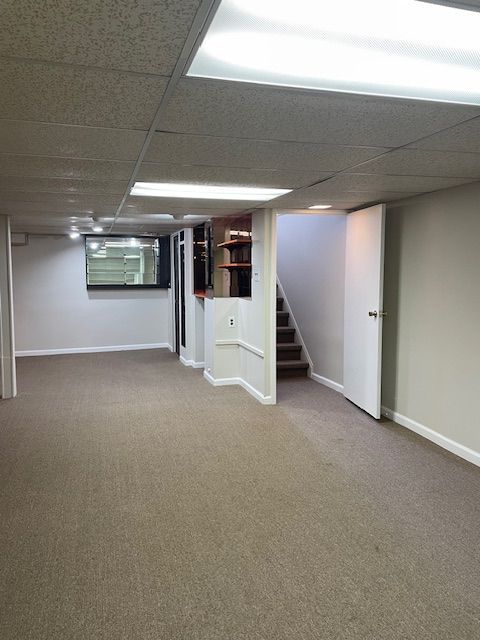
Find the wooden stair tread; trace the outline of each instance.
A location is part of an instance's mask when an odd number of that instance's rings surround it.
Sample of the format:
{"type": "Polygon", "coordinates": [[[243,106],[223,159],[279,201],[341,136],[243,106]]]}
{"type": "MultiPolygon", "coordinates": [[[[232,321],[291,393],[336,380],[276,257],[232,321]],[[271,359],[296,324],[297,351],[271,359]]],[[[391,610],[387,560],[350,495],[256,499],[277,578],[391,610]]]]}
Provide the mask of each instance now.
{"type": "Polygon", "coordinates": [[[303,347],[299,344],[295,343],[289,343],[285,342],[287,343],[277,343],[277,350],[283,349],[286,350],[299,350],[303,347]]]}
{"type": "Polygon", "coordinates": [[[277,369],[308,369],[309,363],[301,360],[281,360],[277,362],[277,369]]]}
{"type": "Polygon", "coordinates": [[[292,327],[286,326],[277,326],[277,332],[284,333],[293,332],[296,330],[292,327]]]}

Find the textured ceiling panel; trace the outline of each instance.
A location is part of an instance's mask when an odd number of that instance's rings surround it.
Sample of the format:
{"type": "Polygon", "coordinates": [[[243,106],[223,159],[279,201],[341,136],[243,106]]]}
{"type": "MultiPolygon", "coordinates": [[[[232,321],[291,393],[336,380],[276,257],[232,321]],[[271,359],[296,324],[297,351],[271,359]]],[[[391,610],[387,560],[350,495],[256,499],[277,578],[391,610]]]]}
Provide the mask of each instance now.
{"type": "Polygon", "coordinates": [[[28,120],[69,124],[137,129],[148,129],[151,123],[157,107],[166,87],[167,78],[120,72],[99,70],[31,62],[24,62],[1,59],[0,64],[0,85],[2,89],[2,99],[0,103],[0,118],[28,120]]]}
{"type": "Polygon", "coordinates": [[[41,177],[58,177],[82,179],[129,180],[135,163],[124,161],[92,160],[56,158],[48,157],[4,154],[0,153],[0,176],[41,177]]]}
{"type": "Polygon", "coordinates": [[[137,176],[139,181],[149,181],[182,182],[198,184],[248,186],[253,187],[292,188],[307,186],[332,174],[315,171],[268,170],[225,167],[221,166],[191,166],[148,163],[143,163],[137,176]]]}
{"type": "Polygon", "coordinates": [[[127,181],[77,180],[73,179],[53,178],[30,178],[8,177],[0,177],[0,198],[3,191],[23,191],[57,193],[65,193],[104,194],[123,194],[128,183],[127,181]]]}
{"type": "Polygon", "coordinates": [[[281,210],[292,209],[303,209],[316,204],[329,204],[336,209],[350,209],[358,207],[366,203],[375,202],[386,202],[405,198],[410,196],[417,195],[416,192],[394,191],[388,191],[377,189],[372,189],[360,191],[348,191],[340,187],[336,188],[318,185],[305,189],[299,190],[291,194],[288,194],[268,203],[270,207],[281,210]]]}
{"type": "Polygon", "coordinates": [[[24,202],[54,204],[74,205],[91,208],[96,204],[103,206],[117,206],[121,198],[121,194],[97,195],[99,194],[88,195],[66,192],[68,193],[55,193],[37,191],[5,190],[0,191],[0,198],[2,201],[15,202],[24,202]]]}
{"type": "Polygon", "coordinates": [[[480,118],[475,118],[467,122],[462,123],[443,131],[408,145],[413,148],[420,148],[436,150],[452,151],[480,153],[480,118]]]}
{"type": "Polygon", "coordinates": [[[118,130],[105,128],[86,127],[13,120],[0,120],[0,151],[10,153],[65,157],[124,160],[136,160],[146,135],[144,131],[122,129],[118,130]]]}
{"type": "Polygon", "coordinates": [[[111,205],[99,204],[96,200],[88,204],[79,204],[58,202],[44,203],[40,202],[16,201],[9,201],[0,196],[0,212],[4,214],[13,215],[21,213],[29,213],[48,216],[58,214],[67,214],[71,216],[88,214],[91,215],[114,215],[117,206],[111,205]]]}
{"type": "Polygon", "coordinates": [[[374,160],[369,161],[362,165],[360,170],[366,173],[372,173],[398,175],[427,176],[460,177],[474,179],[480,179],[480,154],[434,151],[430,150],[398,149],[374,160]]]}
{"type": "Polygon", "coordinates": [[[168,131],[263,139],[288,140],[337,144],[394,147],[405,144],[480,114],[480,108],[468,106],[361,96],[293,90],[218,81],[191,79],[183,79],[179,84],[163,120],[162,130],[168,131]]]}
{"type": "Polygon", "coordinates": [[[388,191],[425,192],[448,188],[473,181],[471,179],[435,177],[429,177],[410,175],[384,175],[362,174],[341,174],[322,184],[325,189],[336,189],[339,187],[347,191],[388,191]]]}
{"type": "Polygon", "coordinates": [[[326,144],[316,144],[259,140],[209,136],[163,133],[157,132],[153,137],[145,161],[237,167],[263,169],[314,170],[318,172],[335,172],[372,158],[386,151],[386,148],[338,146],[326,144]]]}
{"type": "Polygon", "coordinates": [[[43,0],[39,3],[32,0],[3,0],[2,5],[2,18],[0,24],[0,55],[6,55],[55,61],[65,63],[170,75],[183,46],[199,4],[201,0],[142,0],[131,2],[112,0],[89,0],[83,3],[76,0],[43,0]]]}

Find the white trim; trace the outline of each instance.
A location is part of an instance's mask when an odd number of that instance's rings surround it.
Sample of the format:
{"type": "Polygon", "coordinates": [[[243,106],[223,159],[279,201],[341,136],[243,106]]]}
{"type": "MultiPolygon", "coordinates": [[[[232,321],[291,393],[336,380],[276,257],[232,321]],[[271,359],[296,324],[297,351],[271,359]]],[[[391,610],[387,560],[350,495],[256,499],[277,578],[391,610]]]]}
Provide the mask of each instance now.
{"type": "Polygon", "coordinates": [[[310,373],[310,378],[315,381],[339,393],[343,393],[343,385],[313,372],[310,373]]]}
{"type": "Polygon", "coordinates": [[[238,346],[243,348],[249,351],[262,358],[264,358],[264,352],[260,349],[240,339],[224,339],[220,340],[216,340],[215,345],[218,346],[238,346]]]}
{"type": "Polygon", "coordinates": [[[313,367],[313,361],[310,356],[308,350],[304,341],[297,322],[290,306],[284,290],[277,275],[277,284],[280,295],[283,299],[284,304],[286,308],[285,310],[288,311],[292,326],[295,330],[295,335],[298,342],[302,347],[302,351],[309,365],[309,376],[312,377],[313,367]]]}
{"type": "Polygon", "coordinates": [[[180,362],[185,366],[195,368],[204,368],[205,364],[204,362],[197,362],[193,360],[188,360],[181,355],[179,357],[180,362]]]}
{"type": "Polygon", "coordinates": [[[435,443],[441,447],[474,464],[480,467],[480,452],[475,451],[405,416],[382,405],[382,415],[392,420],[402,426],[435,443]]]}
{"type": "Polygon", "coordinates": [[[57,349],[35,350],[16,351],[16,357],[37,356],[72,354],[122,351],[154,349],[171,348],[167,343],[154,343],[150,344],[117,345],[113,346],[85,347],[57,349]]]}
{"type": "Polygon", "coordinates": [[[204,378],[211,384],[216,387],[219,386],[225,386],[238,385],[245,389],[246,391],[262,404],[267,405],[276,404],[271,396],[265,396],[262,394],[243,379],[238,377],[216,379],[206,371],[204,371],[204,378]]]}

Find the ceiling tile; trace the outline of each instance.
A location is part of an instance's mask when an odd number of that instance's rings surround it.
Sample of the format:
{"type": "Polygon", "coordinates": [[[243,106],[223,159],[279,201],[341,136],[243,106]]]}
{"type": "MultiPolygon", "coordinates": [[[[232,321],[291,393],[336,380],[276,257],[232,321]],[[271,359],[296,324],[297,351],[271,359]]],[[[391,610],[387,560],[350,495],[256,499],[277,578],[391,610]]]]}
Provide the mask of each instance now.
{"type": "Polygon", "coordinates": [[[334,172],[350,167],[386,152],[387,148],[341,146],[326,144],[316,144],[247,139],[157,132],[153,137],[145,158],[145,161],[216,166],[223,166],[256,169],[314,170],[318,172],[334,172]]]}
{"type": "Polygon", "coordinates": [[[183,78],[180,82],[167,108],[161,127],[164,131],[236,137],[239,133],[244,138],[287,140],[360,146],[396,147],[410,142],[480,114],[479,107],[342,94],[324,93],[220,81],[183,78]]]}
{"type": "Polygon", "coordinates": [[[480,153],[480,118],[475,118],[469,121],[459,124],[444,131],[437,133],[426,138],[413,143],[409,146],[413,148],[419,148],[435,150],[469,152],[480,153]]]}
{"type": "Polygon", "coordinates": [[[52,204],[56,203],[63,206],[76,205],[90,208],[96,205],[106,206],[117,206],[120,201],[123,194],[109,194],[105,195],[95,194],[83,194],[68,192],[64,193],[35,191],[7,190],[0,191],[0,200],[5,202],[7,201],[11,203],[19,202],[42,203],[52,204]]]}
{"type": "Polygon", "coordinates": [[[7,177],[0,177],[0,195],[2,191],[25,191],[57,193],[111,194],[123,194],[129,181],[121,181],[83,180],[56,178],[31,178],[7,177]]]}
{"type": "Polygon", "coordinates": [[[166,0],[126,2],[115,0],[91,0],[80,2],[73,0],[33,2],[29,0],[3,0],[2,5],[2,19],[0,23],[0,55],[49,60],[65,63],[170,75],[183,46],[201,0],[166,0]]]}
{"type": "Polygon", "coordinates": [[[374,190],[354,191],[349,192],[341,189],[332,189],[320,188],[320,184],[315,186],[299,190],[291,194],[286,195],[271,201],[267,205],[272,208],[281,210],[298,209],[305,209],[316,204],[331,204],[333,209],[351,209],[372,202],[387,202],[412,196],[417,195],[416,192],[374,190]]]}
{"type": "Polygon", "coordinates": [[[348,174],[346,173],[338,175],[322,184],[322,188],[326,190],[332,189],[338,191],[339,187],[347,191],[386,191],[425,192],[443,189],[467,183],[473,181],[468,178],[429,177],[410,175],[400,175],[348,174]]]}
{"type": "Polygon", "coordinates": [[[0,176],[40,177],[88,179],[117,180],[129,180],[135,164],[134,162],[120,161],[73,159],[5,154],[0,153],[0,176]]]}
{"type": "Polygon", "coordinates": [[[0,150],[6,153],[27,154],[45,156],[72,157],[99,159],[126,160],[136,160],[139,154],[146,135],[144,131],[137,130],[98,128],[13,120],[0,120],[0,150]]]}
{"type": "Polygon", "coordinates": [[[13,201],[5,201],[2,196],[0,200],[0,212],[3,214],[13,215],[21,213],[44,214],[42,215],[67,214],[71,216],[80,215],[114,215],[119,203],[115,205],[103,205],[96,202],[89,205],[85,204],[84,205],[68,203],[56,202],[47,203],[43,202],[13,201]]]}
{"type": "Polygon", "coordinates": [[[238,168],[219,166],[199,166],[170,164],[143,163],[137,176],[138,180],[145,181],[183,182],[197,184],[226,185],[281,188],[295,188],[309,185],[332,174],[313,171],[271,170],[238,168]]]}
{"type": "Polygon", "coordinates": [[[357,171],[373,174],[382,174],[420,176],[459,177],[474,179],[480,179],[480,154],[410,149],[396,149],[381,157],[364,163],[357,171]]]}
{"type": "Polygon", "coordinates": [[[4,58],[0,64],[0,84],[3,90],[0,105],[0,118],[28,120],[69,124],[146,130],[150,126],[159,103],[167,84],[167,78],[129,73],[41,63],[9,60],[4,58]]]}

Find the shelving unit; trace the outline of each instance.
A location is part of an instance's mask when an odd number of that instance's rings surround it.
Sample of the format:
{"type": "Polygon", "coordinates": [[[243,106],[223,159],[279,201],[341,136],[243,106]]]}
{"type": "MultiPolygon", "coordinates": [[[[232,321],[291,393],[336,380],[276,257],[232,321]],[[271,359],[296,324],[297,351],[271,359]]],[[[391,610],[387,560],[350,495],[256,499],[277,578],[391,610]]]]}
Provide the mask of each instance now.
{"type": "Polygon", "coordinates": [[[219,265],[218,264],[218,268],[233,269],[247,269],[251,268],[252,265],[249,263],[228,263],[219,265]]]}
{"type": "Polygon", "coordinates": [[[227,232],[227,239],[217,244],[217,250],[228,250],[230,254],[230,261],[221,263],[216,266],[220,269],[225,269],[229,271],[230,275],[230,296],[235,297],[249,297],[251,294],[251,249],[252,241],[250,228],[246,224],[244,229],[238,228],[233,231],[231,227],[227,232]]]}

